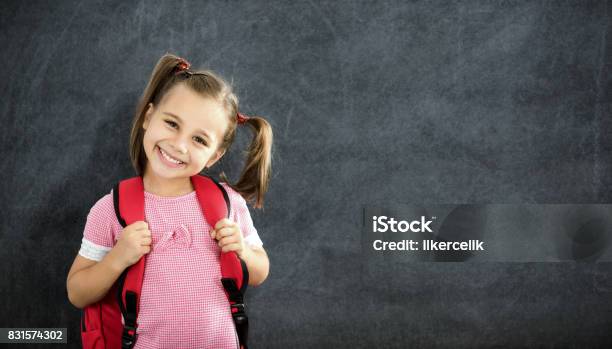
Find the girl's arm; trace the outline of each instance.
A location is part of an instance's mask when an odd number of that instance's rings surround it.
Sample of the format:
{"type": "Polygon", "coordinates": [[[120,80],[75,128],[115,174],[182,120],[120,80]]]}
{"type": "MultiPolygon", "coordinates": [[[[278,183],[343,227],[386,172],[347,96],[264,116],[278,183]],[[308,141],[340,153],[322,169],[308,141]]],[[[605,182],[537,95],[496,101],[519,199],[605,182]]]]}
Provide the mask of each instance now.
{"type": "Polygon", "coordinates": [[[245,244],[245,246],[242,251],[240,258],[245,261],[249,274],[249,280],[248,284],[252,286],[257,286],[261,284],[267,277],[269,273],[269,260],[267,254],[263,248],[264,247],[250,246],[245,244]]]}
{"type": "Polygon", "coordinates": [[[100,300],[104,297],[125,268],[121,264],[116,256],[116,250],[112,249],[100,262],[93,261],[78,255],[75,259],[67,278],[67,287],[68,297],[71,303],[76,307],[80,309],[100,300]]]}
{"type": "Polygon", "coordinates": [[[151,233],[148,228],[148,224],[143,221],[137,221],[125,227],[113,248],[104,257],[100,262],[93,261],[77,255],[69,273],[67,280],[68,297],[71,303],[78,308],[83,308],[88,305],[98,301],[103,298],[124,270],[138,261],[145,254],[150,253],[151,237],[151,233]]]}

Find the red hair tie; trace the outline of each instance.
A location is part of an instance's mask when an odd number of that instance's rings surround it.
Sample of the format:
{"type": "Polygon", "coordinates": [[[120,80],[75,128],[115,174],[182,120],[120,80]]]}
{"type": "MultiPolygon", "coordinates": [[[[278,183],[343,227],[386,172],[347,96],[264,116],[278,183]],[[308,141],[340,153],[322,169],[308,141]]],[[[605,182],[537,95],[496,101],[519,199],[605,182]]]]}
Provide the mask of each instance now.
{"type": "Polygon", "coordinates": [[[237,120],[238,124],[242,124],[246,123],[249,119],[250,117],[247,116],[239,112],[237,114],[237,120]]]}
{"type": "Polygon", "coordinates": [[[177,63],[176,68],[177,73],[188,70],[189,69],[191,65],[189,62],[182,58],[179,58],[177,63]]]}

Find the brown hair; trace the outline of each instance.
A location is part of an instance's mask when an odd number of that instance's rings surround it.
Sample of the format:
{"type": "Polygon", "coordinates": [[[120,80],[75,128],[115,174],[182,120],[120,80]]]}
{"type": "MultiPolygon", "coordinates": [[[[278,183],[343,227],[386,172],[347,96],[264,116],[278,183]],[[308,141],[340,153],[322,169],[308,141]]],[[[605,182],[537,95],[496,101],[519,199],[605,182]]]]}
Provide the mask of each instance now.
{"type": "MultiPolygon", "coordinates": [[[[137,107],[132,126],[130,138],[130,156],[133,166],[138,174],[142,176],[146,167],[147,159],[143,147],[143,139],[144,133],[143,124],[149,103],[158,104],[166,93],[174,86],[181,83],[203,96],[215,99],[221,103],[227,112],[229,126],[218,149],[227,150],[234,141],[237,126],[238,100],[231,87],[223,78],[208,70],[192,71],[185,68],[183,58],[167,53],[158,60],[137,107]]],[[[254,208],[262,208],[264,195],[268,188],[271,170],[271,152],[273,136],[270,124],[263,118],[259,116],[250,116],[246,122],[255,133],[249,147],[246,162],[239,179],[235,184],[230,184],[224,173],[220,173],[220,178],[238,192],[248,201],[254,203],[254,208]]]]}

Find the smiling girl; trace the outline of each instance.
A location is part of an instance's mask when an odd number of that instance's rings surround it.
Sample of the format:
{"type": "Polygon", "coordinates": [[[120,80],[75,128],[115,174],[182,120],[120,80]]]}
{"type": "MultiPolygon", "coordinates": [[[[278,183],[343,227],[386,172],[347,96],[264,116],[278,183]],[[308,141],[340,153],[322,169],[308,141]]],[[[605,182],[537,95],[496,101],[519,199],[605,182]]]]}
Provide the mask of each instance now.
{"type": "Polygon", "coordinates": [[[167,53],[157,63],[137,110],[131,132],[130,151],[132,163],[144,186],[145,212],[146,221],[139,221],[123,228],[118,221],[115,211],[112,192],[101,198],[90,210],[84,230],[81,248],[68,274],[67,287],[69,300],[76,307],[83,308],[102,299],[125,269],[147,255],[138,320],[136,348],[237,348],[236,333],[221,279],[219,256],[221,252],[235,251],[248,267],[249,285],[258,286],[268,277],[269,261],[246,205],[248,200],[261,209],[269,181],[272,138],[272,131],[267,121],[260,117],[247,117],[238,112],[238,99],[224,80],[210,71],[192,71],[185,60],[167,53]],[[254,132],[245,166],[237,183],[231,185],[223,174],[221,184],[229,196],[231,216],[210,227],[203,215],[190,178],[213,166],[233,143],[237,125],[249,125],[254,132]]]}

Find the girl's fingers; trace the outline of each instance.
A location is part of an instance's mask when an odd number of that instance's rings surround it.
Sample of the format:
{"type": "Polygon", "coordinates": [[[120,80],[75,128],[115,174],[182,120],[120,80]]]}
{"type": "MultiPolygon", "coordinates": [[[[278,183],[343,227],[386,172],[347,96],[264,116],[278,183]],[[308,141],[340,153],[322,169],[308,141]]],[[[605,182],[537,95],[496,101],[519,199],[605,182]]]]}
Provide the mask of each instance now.
{"type": "Polygon", "coordinates": [[[233,227],[224,227],[217,231],[217,237],[220,238],[228,236],[235,235],[236,231],[237,230],[233,227]]]}
{"type": "Polygon", "coordinates": [[[222,247],[222,252],[236,251],[240,250],[240,244],[236,243],[232,243],[234,244],[225,245],[227,246],[222,247]]]}
{"type": "Polygon", "coordinates": [[[134,228],[132,229],[139,230],[148,229],[148,223],[147,223],[143,221],[138,221],[130,225],[134,228]]]}
{"type": "Polygon", "coordinates": [[[236,237],[234,236],[227,236],[225,237],[224,237],[220,240],[219,241],[218,245],[221,247],[226,246],[226,245],[238,242],[236,237]]]}
{"type": "Polygon", "coordinates": [[[211,232],[211,237],[216,239],[218,240],[222,238],[227,236],[231,236],[236,234],[236,229],[233,227],[225,227],[211,232]]]}
{"type": "Polygon", "coordinates": [[[214,230],[218,230],[223,227],[227,226],[231,226],[235,224],[235,223],[227,218],[224,218],[220,220],[215,224],[214,230]]]}

